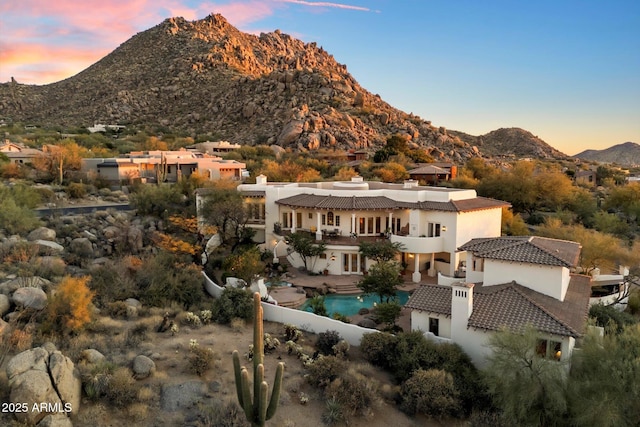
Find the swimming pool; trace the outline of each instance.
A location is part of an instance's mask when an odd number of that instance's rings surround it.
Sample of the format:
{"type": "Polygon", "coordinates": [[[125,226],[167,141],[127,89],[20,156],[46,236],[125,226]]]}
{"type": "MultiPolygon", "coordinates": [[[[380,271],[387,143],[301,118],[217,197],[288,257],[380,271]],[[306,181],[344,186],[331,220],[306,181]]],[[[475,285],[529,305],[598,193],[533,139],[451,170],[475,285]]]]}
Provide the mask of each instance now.
{"type": "MultiPolygon", "coordinates": [[[[342,295],[330,294],[325,296],[325,306],[330,317],[335,313],[339,313],[346,316],[352,316],[357,314],[361,308],[372,308],[380,301],[379,296],[374,294],[366,295],[342,295]]],[[[403,306],[408,300],[410,295],[409,292],[403,291],[397,291],[397,301],[403,306]]],[[[302,310],[312,312],[309,299],[299,308],[302,310]]]]}

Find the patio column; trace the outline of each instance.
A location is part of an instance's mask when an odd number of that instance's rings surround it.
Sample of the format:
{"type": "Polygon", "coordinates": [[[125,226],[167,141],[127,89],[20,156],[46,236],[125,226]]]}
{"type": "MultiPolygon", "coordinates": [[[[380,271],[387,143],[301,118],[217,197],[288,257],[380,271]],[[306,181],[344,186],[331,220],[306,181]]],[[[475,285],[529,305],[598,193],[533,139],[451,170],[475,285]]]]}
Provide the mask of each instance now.
{"type": "Polygon", "coordinates": [[[389,212],[388,222],[389,224],[388,230],[391,234],[395,234],[393,231],[393,211],[389,212]]]}
{"type": "Polygon", "coordinates": [[[291,233],[295,233],[296,231],[296,210],[294,209],[292,209],[291,229],[291,233]]]}
{"type": "Polygon", "coordinates": [[[321,215],[320,211],[317,211],[316,214],[317,221],[316,236],[316,240],[320,240],[322,239],[321,220],[321,215]]]}
{"type": "Polygon", "coordinates": [[[431,277],[435,277],[436,276],[435,261],[435,254],[433,253],[431,253],[430,258],[430,267],[428,271],[428,275],[431,277]]]}
{"type": "Polygon", "coordinates": [[[412,275],[412,281],[415,283],[419,283],[421,279],[421,275],[419,266],[420,262],[420,254],[416,253],[414,257],[414,271],[412,275]]]}
{"type": "Polygon", "coordinates": [[[356,216],[355,212],[351,214],[351,233],[356,234],[356,216]]]}

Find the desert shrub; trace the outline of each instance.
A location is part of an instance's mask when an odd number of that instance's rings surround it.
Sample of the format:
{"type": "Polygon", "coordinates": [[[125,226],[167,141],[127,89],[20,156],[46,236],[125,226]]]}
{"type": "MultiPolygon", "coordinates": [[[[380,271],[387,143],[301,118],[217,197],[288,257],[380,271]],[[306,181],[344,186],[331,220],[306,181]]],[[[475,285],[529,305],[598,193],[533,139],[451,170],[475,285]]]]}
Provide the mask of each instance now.
{"type": "Polygon", "coordinates": [[[123,407],[134,401],[138,392],[138,387],[134,378],[130,370],[125,367],[115,368],[113,373],[109,378],[107,389],[105,394],[110,403],[118,407],[123,407]]]}
{"type": "Polygon", "coordinates": [[[200,317],[192,312],[182,312],[177,316],[176,321],[180,324],[190,326],[196,328],[202,327],[202,321],[200,317]]]}
{"type": "Polygon", "coordinates": [[[335,312],[337,313],[333,313],[333,314],[331,317],[336,320],[340,321],[344,323],[351,323],[351,321],[348,316],[342,315],[344,314],[339,313],[335,312]]]}
{"type": "Polygon", "coordinates": [[[297,326],[290,324],[286,324],[284,325],[285,335],[285,340],[287,341],[291,341],[295,342],[299,341],[302,337],[303,336],[302,331],[299,330],[297,326]]]}
{"type": "Polygon", "coordinates": [[[42,326],[46,331],[63,335],[81,330],[85,325],[91,321],[91,310],[93,294],[89,289],[87,285],[89,277],[79,277],[77,278],[66,276],[59,284],[55,293],[49,300],[46,309],[46,319],[42,326]]]}
{"type": "Polygon", "coordinates": [[[345,372],[347,367],[346,362],[334,356],[319,356],[315,361],[307,366],[307,373],[306,377],[308,382],[312,385],[323,388],[327,387],[330,383],[336,379],[344,372],[345,372]]]}
{"type": "Polygon", "coordinates": [[[488,410],[479,410],[472,413],[469,419],[469,427],[508,427],[510,424],[503,420],[501,413],[488,410]]]}
{"type": "Polygon", "coordinates": [[[82,183],[75,182],[69,184],[66,189],[66,193],[68,194],[70,198],[77,199],[79,199],[85,197],[87,193],[87,189],[86,185],[82,183]]]}
{"type": "Polygon", "coordinates": [[[215,300],[212,311],[215,321],[222,324],[229,324],[233,318],[238,318],[248,320],[253,318],[253,304],[252,293],[248,290],[229,287],[224,290],[219,298],[215,300]]]}
{"type": "Polygon", "coordinates": [[[378,398],[376,384],[369,378],[353,370],[350,370],[345,372],[327,386],[325,393],[326,399],[333,399],[341,404],[347,416],[348,415],[366,415],[378,398]]]}
{"type": "Polygon", "coordinates": [[[344,412],[342,404],[334,398],[326,399],[325,409],[321,417],[323,423],[328,426],[332,426],[338,423],[345,422],[347,421],[344,412]]]}
{"type": "Polygon", "coordinates": [[[148,417],[149,413],[149,408],[147,404],[139,402],[136,402],[126,407],[126,411],[127,419],[132,421],[136,423],[140,423],[148,417]]]}
{"type": "Polygon", "coordinates": [[[455,387],[452,375],[443,370],[434,369],[426,370],[419,369],[413,373],[409,379],[402,384],[401,389],[401,409],[409,415],[413,415],[419,413],[434,417],[455,416],[460,414],[460,402],[458,398],[458,392],[455,387]]]}
{"type": "Polygon", "coordinates": [[[231,318],[230,326],[233,331],[237,333],[239,333],[243,331],[246,325],[246,320],[241,318],[233,318],[232,320],[231,318]]]}
{"type": "Polygon", "coordinates": [[[143,322],[137,322],[134,326],[127,330],[125,337],[125,343],[128,348],[135,348],[141,343],[148,339],[148,333],[150,329],[149,325],[143,322]]]}
{"type": "Polygon", "coordinates": [[[40,221],[29,207],[19,205],[11,198],[4,198],[1,191],[0,194],[0,228],[4,229],[9,235],[16,234],[23,235],[36,228],[40,225],[40,221]]]}
{"type": "Polygon", "coordinates": [[[640,291],[635,291],[630,293],[629,297],[628,298],[628,304],[627,308],[630,314],[634,315],[640,313],[640,291]]]}
{"type": "Polygon", "coordinates": [[[140,299],[150,306],[161,307],[175,301],[186,309],[199,304],[206,300],[206,296],[199,268],[182,256],[164,251],[160,251],[157,255],[144,260],[143,264],[136,274],[140,291],[140,299]]]}
{"type": "Polygon", "coordinates": [[[113,301],[115,302],[108,303],[106,307],[106,311],[108,315],[114,318],[123,318],[123,319],[127,317],[128,309],[128,305],[123,301],[113,301]]]}
{"type": "Polygon", "coordinates": [[[271,353],[276,350],[279,346],[280,342],[277,338],[273,337],[268,333],[264,333],[263,344],[263,349],[265,354],[267,354],[271,353]]]}
{"type": "Polygon", "coordinates": [[[325,303],[324,297],[320,295],[316,295],[309,300],[309,305],[313,313],[320,316],[329,316],[326,308],[325,303]]]}
{"type": "Polygon", "coordinates": [[[126,267],[127,262],[125,260],[115,263],[109,262],[102,265],[91,270],[91,279],[89,284],[90,289],[95,293],[94,302],[98,307],[103,308],[108,307],[108,304],[115,301],[123,300],[127,298],[137,298],[139,291],[138,287],[131,274],[132,270],[126,267]],[[117,283],[117,287],[113,285],[117,283]]]}
{"type": "Polygon", "coordinates": [[[335,355],[334,346],[339,343],[342,339],[337,331],[326,330],[326,332],[322,332],[318,334],[318,339],[316,343],[316,347],[319,352],[324,355],[335,355]]]}
{"type": "MultiPolygon", "coordinates": [[[[596,325],[601,327],[610,328],[617,333],[621,332],[625,326],[630,325],[635,323],[633,316],[626,312],[622,312],[611,306],[606,306],[602,304],[593,304],[589,310],[589,316],[596,319],[596,325]]],[[[628,301],[632,301],[630,297],[628,301]]]]}
{"type": "Polygon", "coordinates": [[[377,332],[373,333],[364,334],[361,339],[360,348],[366,359],[374,365],[387,369],[391,366],[391,361],[395,355],[395,348],[398,341],[398,337],[390,334],[377,332]]]}
{"type": "Polygon", "coordinates": [[[130,202],[140,215],[152,215],[161,218],[168,218],[169,215],[184,213],[185,208],[189,209],[188,200],[181,194],[179,186],[163,184],[155,186],[151,185],[144,185],[137,187],[134,193],[130,195],[130,202]]]}
{"type": "Polygon", "coordinates": [[[333,352],[335,356],[342,359],[346,359],[351,346],[349,344],[346,340],[342,340],[337,343],[337,344],[333,346],[333,352]]]}
{"type": "Polygon", "coordinates": [[[190,347],[190,353],[188,359],[188,368],[189,372],[199,376],[201,376],[210,369],[217,357],[216,353],[212,350],[208,348],[205,348],[195,345],[190,347]]]}
{"type": "Polygon", "coordinates": [[[210,404],[202,404],[198,405],[196,416],[198,420],[197,425],[204,426],[227,427],[248,427],[249,423],[246,421],[245,414],[235,401],[227,400],[223,401],[218,399],[213,399],[210,404]]]}
{"type": "Polygon", "coordinates": [[[92,401],[96,401],[107,394],[111,377],[116,367],[111,363],[106,361],[95,365],[90,365],[82,364],[78,365],[81,375],[82,387],[86,396],[92,401]]]}

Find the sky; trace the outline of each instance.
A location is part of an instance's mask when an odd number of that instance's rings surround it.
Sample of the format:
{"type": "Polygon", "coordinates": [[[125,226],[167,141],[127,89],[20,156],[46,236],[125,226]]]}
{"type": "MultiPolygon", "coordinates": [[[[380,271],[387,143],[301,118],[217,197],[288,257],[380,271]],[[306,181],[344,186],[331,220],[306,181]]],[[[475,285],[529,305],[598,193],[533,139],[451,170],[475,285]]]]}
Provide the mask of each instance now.
{"type": "Polygon", "coordinates": [[[602,149],[628,141],[640,143],[640,0],[538,0],[534,1],[488,0],[341,0],[334,2],[308,0],[242,0],[210,1],[182,0],[3,0],[0,4],[0,83],[15,78],[19,83],[45,84],[71,77],[99,60],[137,33],[153,27],[171,16],[181,16],[188,20],[201,19],[212,13],[220,13],[235,27],[254,34],[279,30],[307,42],[315,42],[340,61],[363,87],[403,111],[415,114],[436,125],[478,136],[499,128],[518,127],[528,130],[558,150],[571,155],[586,149],[602,149]]]}

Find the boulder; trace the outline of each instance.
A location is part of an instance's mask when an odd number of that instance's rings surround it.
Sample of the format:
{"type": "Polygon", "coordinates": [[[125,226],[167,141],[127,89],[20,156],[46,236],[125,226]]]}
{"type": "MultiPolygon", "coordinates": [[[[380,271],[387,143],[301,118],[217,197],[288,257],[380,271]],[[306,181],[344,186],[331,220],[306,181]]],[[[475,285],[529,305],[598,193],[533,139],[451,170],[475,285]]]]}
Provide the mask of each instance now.
{"type": "Polygon", "coordinates": [[[376,322],[371,319],[365,318],[358,322],[358,326],[371,329],[376,329],[377,324],[376,323],[376,322]]]}
{"type": "Polygon", "coordinates": [[[93,246],[91,241],[87,238],[76,238],[71,241],[70,247],[70,251],[78,255],[88,256],[93,253],[93,246]]]}
{"type": "Polygon", "coordinates": [[[120,235],[121,232],[119,227],[115,226],[108,226],[103,229],[103,234],[105,239],[113,239],[120,235]]]}
{"type": "Polygon", "coordinates": [[[80,407],[81,389],[81,379],[78,371],[71,360],[58,351],[55,351],[49,355],[49,371],[51,379],[61,399],[65,403],[69,403],[73,412],[77,412],[80,407]]]}
{"type": "Polygon", "coordinates": [[[27,240],[32,241],[40,240],[55,241],[56,237],[56,233],[55,230],[45,227],[39,227],[32,231],[27,235],[27,240]]]}
{"type": "Polygon", "coordinates": [[[6,371],[8,380],[11,381],[11,379],[21,374],[30,370],[37,370],[45,372],[47,371],[47,364],[49,355],[47,351],[40,347],[36,347],[22,352],[13,357],[7,364],[6,371]]]}
{"type": "Polygon", "coordinates": [[[8,329],[9,323],[0,318],[0,336],[1,338],[8,329]]]}
{"type": "Polygon", "coordinates": [[[127,298],[124,302],[129,306],[131,306],[137,308],[141,308],[142,305],[140,301],[134,298],[127,298]]]}
{"type": "Polygon", "coordinates": [[[27,277],[18,277],[11,280],[0,285],[0,293],[7,295],[14,293],[17,289],[25,287],[39,288],[41,289],[50,287],[51,283],[50,281],[41,277],[37,276],[31,276],[27,277]]]}
{"type": "MultiPolygon", "coordinates": [[[[11,403],[26,403],[30,410],[34,405],[39,405],[45,403],[53,406],[62,407],[62,402],[58,396],[51,381],[47,371],[33,370],[29,370],[21,374],[13,377],[9,381],[9,385],[11,389],[9,397],[11,403]]],[[[48,414],[45,412],[28,410],[25,412],[15,412],[14,415],[18,421],[32,425],[37,423],[48,414]]]]}
{"type": "Polygon", "coordinates": [[[134,375],[135,379],[143,379],[148,377],[154,373],[156,369],[156,366],[154,361],[148,357],[143,355],[139,355],[134,358],[132,368],[134,375]]]}
{"type": "Polygon", "coordinates": [[[10,309],[11,304],[8,296],[3,294],[0,294],[0,317],[1,317],[8,313],[10,309]]]}
{"type": "Polygon", "coordinates": [[[81,352],[81,360],[83,360],[89,363],[93,364],[97,364],[105,360],[105,356],[102,353],[95,349],[86,349],[81,352]]]}
{"type": "Polygon", "coordinates": [[[284,126],[278,138],[278,145],[283,146],[289,145],[295,141],[303,131],[304,122],[300,120],[292,120],[284,126]]]}
{"type": "Polygon", "coordinates": [[[36,310],[40,310],[44,309],[47,303],[47,296],[45,292],[41,289],[32,287],[23,287],[18,289],[13,293],[12,298],[14,304],[21,306],[25,308],[30,308],[36,310]]]}
{"type": "Polygon", "coordinates": [[[62,413],[58,413],[54,414],[49,414],[44,417],[37,425],[37,427],[73,427],[72,421],[70,419],[66,414],[62,413]]]}
{"type": "Polygon", "coordinates": [[[163,385],[161,392],[160,404],[163,411],[175,411],[193,408],[197,406],[206,396],[207,392],[205,383],[198,380],[192,380],[181,384],[163,385]]]}
{"type": "Polygon", "coordinates": [[[8,361],[6,370],[10,392],[10,402],[26,404],[28,408],[38,407],[42,410],[30,410],[23,413],[15,413],[15,417],[22,422],[34,426],[49,414],[60,415],[71,412],[75,413],[80,409],[81,386],[80,376],[72,361],[57,350],[48,351],[41,347],[37,347],[18,354],[8,361]],[[42,408],[43,403],[47,408],[42,408]]]}
{"type": "Polygon", "coordinates": [[[40,248],[40,250],[46,250],[56,252],[61,252],[65,249],[64,248],[63,246],[53,241],[46,240],[40,239],[36,239],[38,240],[34,240],[34,243],[38,245],[40,248]]]}

